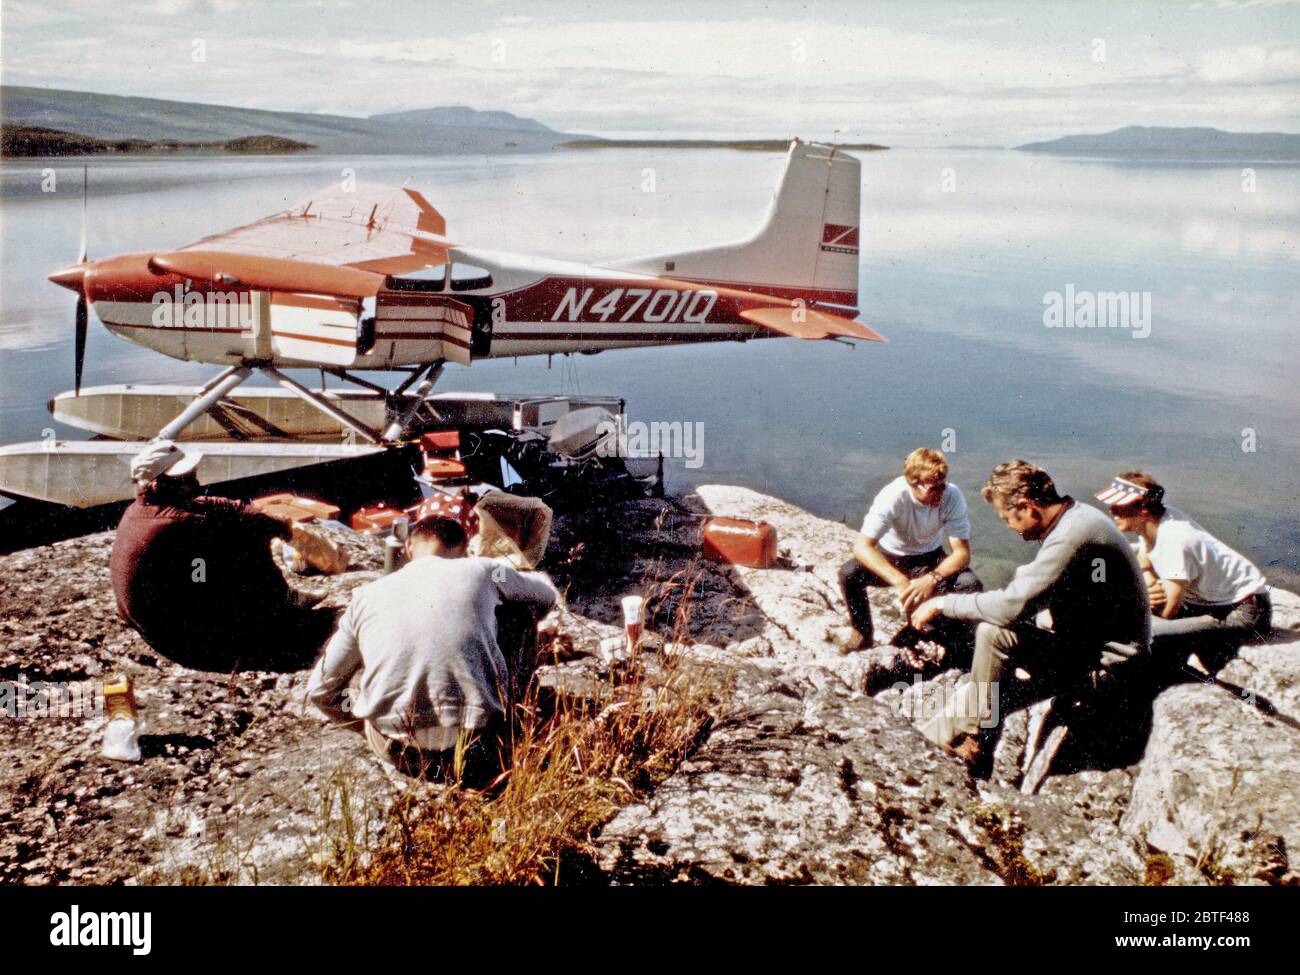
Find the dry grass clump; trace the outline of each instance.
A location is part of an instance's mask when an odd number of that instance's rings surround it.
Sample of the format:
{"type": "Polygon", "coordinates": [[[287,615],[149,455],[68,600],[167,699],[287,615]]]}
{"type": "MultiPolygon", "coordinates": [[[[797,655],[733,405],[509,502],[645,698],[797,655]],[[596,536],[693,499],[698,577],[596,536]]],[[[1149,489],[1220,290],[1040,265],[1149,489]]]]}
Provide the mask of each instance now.
{"type": "MultiPolygon", "coordinates": [[[[331,838],[333,853],[323,868],[322,881],[361,884],[548,884],[582,881],[593,832],[624,806],[640,798],[676,768],[708,731],[717,690],[701,683],[699,671],[670,658],[658,663],[635,660],[613,671],[599,700],[552,698],[534,691],[519,709],[518,731],[509,768],[496,789],[479,792],[453,785],[424,794],[415,789],[392,804],[384,840],[375,851],[358,850],[354,840],[365,832],[339,828],[331,838]]],[[[342,793],[334,798],[340,808],[350,800],[342,793]]],[[[336,820],[346,825],[352,818],[345,814],[336,820]]]]}

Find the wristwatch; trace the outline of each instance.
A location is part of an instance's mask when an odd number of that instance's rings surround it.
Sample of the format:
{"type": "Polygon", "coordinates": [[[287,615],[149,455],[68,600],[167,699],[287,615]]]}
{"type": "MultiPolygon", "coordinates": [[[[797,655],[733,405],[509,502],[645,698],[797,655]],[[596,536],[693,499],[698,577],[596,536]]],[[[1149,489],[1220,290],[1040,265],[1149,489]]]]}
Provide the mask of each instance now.
{"type": "Polygon", "coordinates": [[[936,586],[942,585],[945,579],[937,570],[932,570],[929,574],[934,578],[936,586]]]}

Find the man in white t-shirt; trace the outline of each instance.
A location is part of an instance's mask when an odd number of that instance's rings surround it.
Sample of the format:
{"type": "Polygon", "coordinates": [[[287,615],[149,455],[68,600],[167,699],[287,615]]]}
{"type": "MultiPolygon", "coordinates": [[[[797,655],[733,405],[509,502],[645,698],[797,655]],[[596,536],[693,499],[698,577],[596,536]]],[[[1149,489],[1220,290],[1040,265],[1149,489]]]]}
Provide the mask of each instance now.
{"type": "Polygon", "coordinates": [[[1119,530],[1139,536],[1138,558],[1148,584],[1153,615],[1152,647],[1155,660],[1179,666],[1194,652],[1203,664],[1215,671],[1236,653],[1242,643],[1265,636],[1271,631],[1271,602],[1265,577],[1256,566],[1177,509],[1164,504],[1165,489],[1144,471],[1129,471],[1120,475],[1096,497],[1107,504],[1119,530]]]}
{"type": "Polygon", "coordinates": [[[841,650],[845,653],[872,646],[874,638],[868,587],[893,587],[906,615],[936,594],[980,591],[982,586],[970,568],[970,525],[966,502],[959,488],[947,481],[948,467],[942,452],[920,447],[905,458],[903,475],[888,483],[875,497],[866,516],[851,559],[841,567],[839,578],[855,634],[841,650]],[[952,552],[944,552],[943,538],[947,538],[952,552]]]}

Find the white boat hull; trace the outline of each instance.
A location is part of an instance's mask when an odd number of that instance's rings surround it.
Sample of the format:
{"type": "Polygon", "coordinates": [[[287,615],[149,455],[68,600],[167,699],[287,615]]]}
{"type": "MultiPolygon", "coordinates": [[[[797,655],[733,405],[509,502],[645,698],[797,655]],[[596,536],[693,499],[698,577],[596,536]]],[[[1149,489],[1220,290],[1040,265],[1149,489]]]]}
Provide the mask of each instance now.
{"type": "MultiPolygon", "coordinates": [[[[117,441],[49,441],[0,446],[0,493],[16,498],[29,498],[81,508],[86,508],[131,499],[136,491],[130,476],[130,461],[144,446],[143,442],[117,441]]],[[[257,443],[185,442],[183,448],[200,450],[203,456],[197,471],[200,483],[211,484],[254,477],[322,463],[360,458],[383,452],[386,448],[369,445],[290,443],[257,443]]]]}

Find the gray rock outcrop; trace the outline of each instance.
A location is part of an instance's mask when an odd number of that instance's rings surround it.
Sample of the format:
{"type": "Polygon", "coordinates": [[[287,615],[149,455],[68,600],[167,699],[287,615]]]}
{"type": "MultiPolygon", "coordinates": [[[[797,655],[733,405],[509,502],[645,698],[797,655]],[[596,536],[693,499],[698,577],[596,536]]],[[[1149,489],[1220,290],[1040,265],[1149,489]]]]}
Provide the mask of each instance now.
{"type": "MultiPolygon", "coordinates": [[[[767,521],[779,529],[781,564],[774,570],[730,569],[766,622],[756,636],[731,646],[751,655],[729,664],[737,674],[736,713],[723,720],[697,754],[647,801],[624,809],[601,834],[602,864],[616,881],[761,882],[1216,883],[1295,882],[1286,856],[1300,815],[1294,792],[1300,760],[1295,744],[1300,643],[1249,647],[1212,682],[1174,686],[1154,700],[1149,739],[1140,716],[1116,723],[1126,732],[1108,742],[1115,728],[1078,728],[1036,796],[1020,793],[1032,718],[1028,709],[1007,717],[994,781],[972,785],[957,761],[923,740],[909,724],[927,699],[958,682],[957,671],[907,682],[906,665],[890,645],[840,658],[835,648],[845,623],[835,573],[853,541],[853,531],[747,489],[708,485],[697,490],[699,506],[714,513],[767,521]],[[754,659],[751,649],[759,640],[765,659],[754,659]]],[[[1300,598],[1276,592],[1278,641],[1300,628],[1300,598]]],[[[873,606],[886,639],[903,624],[891,598],[873,591],[873,606]]]]}
{"type": "MultiPolygon", "coordinates": [[[[1035,795],[1020,792],[1036,712],[1007,715],[992,780],[972,782],[960,761],[920,737],[911,720],[961,677],[935,657],[917,675],[908,656],[886,644],[842,658],[837,648],[848,632],[835,574],[853,542],[853,530],[750,490],[709,485],[684,498],[636,502],[558,519],[545,566],[568,597],[562,624],[582,658],[539,674],[556,693],[597,694],[603,671],[594,658],[601,639],[620,632],[619,598],[632,591],[648,596],[648,626],[681,662],[729,688],[710,734],[674,774],[618,812],[595,839],[595,864],[610,883],[868,883],[975,884],[1294,883],[1300,831],[1300,599],[1277,591],[1274,642],[1247,648],[1211,683],[1187,680],[1098,729],[1075,729],[1035,795]],[[780,562],[768,571],[721,565],[700,559],[699,522],[710,513],[770,521],[779,531],[780,562]],[[1126,733],[1099,746],[1107,725],[1123,725],[1126,733]]],[[[161,657],[116,618],[108,582],[109,532],[0,557],[0,680],[23,688],[47,682],[90,689],[119,669],[135,677],[146,722],[143,763],[122,765],[99,758],[102,719],[44,717],[6,721],[0,752],[0,882],[99,883],[186,879],[302,883],[321,879],[316,864],[346,804],[359,849],[376,833],[388,804],[410,785],[383,772],[356,734],[325,729],[300,709],[306,673],[244,670],[225,675],[188,670],[161,657]]],[[[352,589],[376,577],[382,554],[375,539],[346,534],[351,569],[342,576],[293,580],[341,607],[352,589]]],[[[903,621],[887,592],[872,591],[879,640],[889,640],[903,621]]]]}
{"type": "Polygon", "coordinates": [[[778,663],[731,658],[714,650],[703,659],[733,676],[732,706],[697,753],[647,800],[624,809],[600,834],[601,866],[617,883],[1028,884],[1049,882],[1131,884],[1142,880],[1142,859],[1135,843],[1113,827],[1086,822],[1050,801],[1027,800],[1009,787],[972,782],[961,764],[924,740],[894,707],[857,691],[831,670],[813,667],[794,675],[778,663]]]}
{"type": "Polygon", "coordinates": [[[1211,875],[1291,883],[1300,881],[1300,721],[1300,641],[1285,644],[1247,647],[1219,673],[1217,681],[1173,687],[1156,700],[1151,734],[1120,826],[1157,849],[1190,859],[1211,875]]]}

